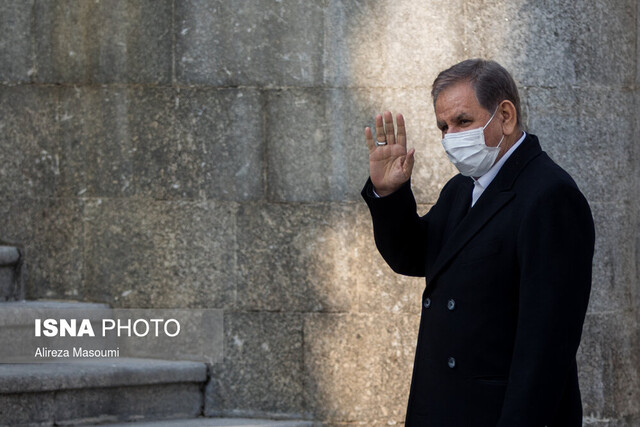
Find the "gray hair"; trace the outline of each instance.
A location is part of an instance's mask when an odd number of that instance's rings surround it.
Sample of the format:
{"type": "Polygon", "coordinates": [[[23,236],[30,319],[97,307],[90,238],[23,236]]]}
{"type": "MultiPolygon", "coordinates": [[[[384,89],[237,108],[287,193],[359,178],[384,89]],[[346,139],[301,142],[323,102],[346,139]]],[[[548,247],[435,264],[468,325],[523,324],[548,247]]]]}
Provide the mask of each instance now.
{"type": "Polygon", "coordinates": [[[431,93],[433,98],[434,108],[439,93],[456,83],[468,81],[474,90],[476,98],[480,105],[488,111],[493,112],[503,100],[508,100],[514,104],[517,116],[517,125],[521,128],[521,113],[519,96],[516,84],[512,77],[507,70],[495,61],[479,59],[467,59],[439,73],[433,83],[431,93]]]}

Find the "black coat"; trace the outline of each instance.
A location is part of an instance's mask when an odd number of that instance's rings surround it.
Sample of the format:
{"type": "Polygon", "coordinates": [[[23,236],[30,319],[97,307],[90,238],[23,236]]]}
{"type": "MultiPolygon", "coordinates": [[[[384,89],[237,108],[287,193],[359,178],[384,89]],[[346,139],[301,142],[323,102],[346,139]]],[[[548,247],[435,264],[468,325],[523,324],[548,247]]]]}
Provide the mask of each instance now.
{"type": "Polygon", "coordinates": [[[471,209],[472,179],[458,174],[444,186],[437,202],[425,216],[419,218],[409,183],[385,198],[374,198],[370,179],[361,192],[372,214],[376,245],[389,266],[399,274],[427,277],[422,300],[422,312],[406,419],[406,426],[538,427],[547,426],[567,427],[582,426],[582,410],[575,359],[589,298],[594,240],[594,226],[588,203],[571,178],[542,151],[536,137],[528,135],[471,209]]]}

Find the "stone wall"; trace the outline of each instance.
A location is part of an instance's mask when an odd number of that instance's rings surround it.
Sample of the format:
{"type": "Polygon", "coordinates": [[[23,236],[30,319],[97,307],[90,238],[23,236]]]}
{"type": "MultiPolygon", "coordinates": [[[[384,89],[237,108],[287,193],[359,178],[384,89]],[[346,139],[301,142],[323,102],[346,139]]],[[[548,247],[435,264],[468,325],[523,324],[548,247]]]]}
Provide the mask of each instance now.
{"type": "Polygon", "coordinates": [[[21,245],[27,258],[27,297],[105,302],[117,307],[208,307],[225,309],[226,361],[214,367],[207,403],[207,414],[301,416],[335,426],[355,422],[374,426],[403,421],[416,335],[423,280],[395,276],[375,251],[367,209],[357,195],[367,176],[367,151],[361,134],[377,112],[388,109],[406,114],[410,145],[418,150],[413,182],[421,213],[427,211],[454,170],[441,149],[428,91],[438,70],[470,56],[494,58],[511,70],[522,92],[525,122],[552,157],[572,174],[591,202],[597,230],[593,291],[579,355],[586,426],[630,426],[640,422],[640,152],[638,0],[568,2],[521,0],[300,0],[50,1],[2,0],[0,9],[0,240],[21,245]]]}

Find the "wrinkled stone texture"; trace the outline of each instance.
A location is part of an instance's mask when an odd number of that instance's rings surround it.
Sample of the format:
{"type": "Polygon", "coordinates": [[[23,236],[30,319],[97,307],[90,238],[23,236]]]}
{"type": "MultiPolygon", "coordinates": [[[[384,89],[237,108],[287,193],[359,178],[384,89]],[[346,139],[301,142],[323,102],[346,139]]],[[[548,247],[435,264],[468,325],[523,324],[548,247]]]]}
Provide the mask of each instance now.
{"type": "Polygon", "coordinates": [[[325,204],[293,206],[281,204],[248,204],[242,207],[238,213],[237,305],[245,309],[276,311],[332,311],[347,312],[355,309],[357,290],[357,277],[352,267],[355,263],[356,250],[352,244],[356,241],[355,228],[356,217],[354,206],[336,204],[325,204]]]}
{"type": "MultiPolygon", "coordinates": [[[[182,89],[175,94],[175,135],[172,145],[189,147],[195,158],[185,160],[184,167],[197,167],[201,171],[198,177],[200,194],[212,199],[231,200],[259,200],[264,196],[264,157],[263,152],[265,148],[263,124],[263,96],[260,91],[252,89],[233,89],[199,88],[197,89],[182,89]]],[[[156,163],[161,167],[166,167],[175,156],[167,154],[166,159],[161,159],[156,163]]],[[[181,165],[176,167],[179,172],[181,165]]]]}
{"type": "Polygon", "coordinates": [[[60,173],[58,149],[59,143],[55,137],[57,128],[56,113],[56,91],[36,86],[3,86],[0,96],[0,143],[2,147],[0,151],[0,197],[4,199],[19,197],[49,197],[55,195],[56,183],[60,173]]]}
{"type": "Polygon", "coordinates": [[[581,7],[559,0],[543,2],[532,0],[501,0],[493,2],[471,1],[465,3],[465,13],[469,18],[464,23],[467,43],[465,53],[469,56],[492,57],[516,74],[516,81],[525,86],[571,87],[577,85],[627,86],[633,82],[637,60],[635,49],[637,0],[623,0],[615,3],[592,1],[581,3],[581,7]]]}
{"type": "Polygon", "coordinates": [[[33,34],[37,73],[37,81],[51,83],[85,84],[90,83],[170,83],[172,66],[172,2],[167,0],[156,1],[152,0],[131,1],[123,0],[90,2],[81,0],[36,1],[34,9],[34,27],[33,34]]]}
{"type": "Polygon", "coordinates": [[[83,219],[85,230],[85,254],[87,262],[82,294],[86,298],[122,307],[222,308],[232,306],[234,302],[235,278],[235,206],[229,203],[207,202],[176,202],[131,200],[121,199],[98,199],[87,203],[83,219]]]}
{"type": "Polygon", "coordinates": [[[303,315],[298,313],[248,312],[233,312],[225,314],[224,320],[225,338],[225,353],[224,362],[213,366],[212,378],[205,393],[205,416],[224,416],[228,415],[243,416],[256,413],[271,414],[295,414],[299,416],[306,411],[303,395],[305,384],[303,374],[303,315]]]}
{"type": "Polygon", "coordinates": [[[637,350],[639,343],[638,324],[631,311],[612,311],[605,313],[587,314],[585,322],[583,339],[578,354],[580,366],[580,381],[583,397],[584,415],[602,418],[621,419],[637,417],[637,405],[640,400],[640,358],[637,350]]]}
{"type": "MultiPolygon", "coordinates": [[[[425,286],[425,279],[399,275],[393,272],[380,255],[375,246],[371,217],[367,206],[359,205],[357,211],[356,236],[356,265],[360,266],[357,278],[359,311],[375,314],[383,312],[396,314],[407,313],[420,315],[421,310],[421,299],[425,286]]],[[[419,206],[418,210],[420,214],[425,214],[428,210],[429,206],[419,206]]]]}
{"type": "Polygon", "coordinates": [[[0,41],[0,58],[11,58],[11,60],[4,60],[0,62],[0,82],[28,82],[33,72],[33,61],[32,48],[30,40],[30,25],[34,0],[29,1],[20,1],[4,2],[0,16],[0,34],[4,35],[0,41]]]}
{"type": "MultiPolygon", "coordinates": [[[[465,55],[464,18],[462,11],[466,2],[462,0],[440,0],[430,1],[428,6],[413,1],[373,0],[354,1],[346,0],[330,0],[328,4],[325,20],[326,45],[325,50],[325,83],[332,86],[383,87],[409,88],[428,87],[443,66],[451,65],[463,59],[465,55]]],[[[429,103],[428,97],[423,100],[429,103]]]]}
{"type": "Polygon", "coordinates": [[[84,202],[80,200],[70,200],[50,198],[42,199],[16,198],[18,199],[3,199],[0,205],[0,217],[4,219],[0,224],[0,235],[2,239],[20,246],[24,253],[25,264],[22,270],[26,280],[24,284],[27,298],[61,298],[78,299],[80,290],[83,272],[83,237],[82,214],[84,202]]]}
{"type": "MultiPolygon", "coordinates": [[[[358,195],[369,173],[363,127],[373,125],[376,114],[387,109],[405,114],[409,146],[417,148],[412,184],[421,215],[428,211],[455,170],[444,154],[433,114],[430,86],[438,71],[468,57],[494,57],[512,72],[521,90],[523,122],[551,156],[572,175],[591,203],[597,234],[591,299],[579,354],[586,426],[633,426],[640,420],[640,360],[640,166],[639,17],[637,0],[571,2],[547,1],[292,0],[241,2],[229,0],[8,1],[0,2],[0,212],[0,242],[20,246],[25,252],[25,290],[28,298],[55,298],[105,302],[118,307],[208,307],[225,309],[225,360],[212,366],[213,379],[207,388],[205,410],[210,415],[299,417],[334,425],[385,425],[403,422],[424,280],[394,275],[375,250],[369,213],[358,195]]],[[[44,421],[55,413],[52,398],[38,400],[44,421]]],[[[18,408],[25,402],[6,395],[3,401],[8,408],[18,408]]]]}
{"type": "Polygon", "coordinates": [[[320,419],[353,420],[368,419],[372,421],[396,421],[403,415],[409,390],[410,373],[413,361],[413,351],[417,334],[418,315],[391,315],[387,313],[382,315],[344,314],[314,314],[306,317],[304,327],[305,346],[304,355],[306,385],[305,398],[313,414],[320,419]]]}
{"type": "Polygon", "coordinates": [[[323,46],[324,41],[323,28],[325,0],[320,1],[292,0],[280,1],[260,0],[252,2],[236,2],[225,0],[190,0],[176,2],[175,27],[176,47],[175,56],[176,78],[180,83],[195,83],[216,86],[282,86],[314,86],[322,84],[323,46]]]}

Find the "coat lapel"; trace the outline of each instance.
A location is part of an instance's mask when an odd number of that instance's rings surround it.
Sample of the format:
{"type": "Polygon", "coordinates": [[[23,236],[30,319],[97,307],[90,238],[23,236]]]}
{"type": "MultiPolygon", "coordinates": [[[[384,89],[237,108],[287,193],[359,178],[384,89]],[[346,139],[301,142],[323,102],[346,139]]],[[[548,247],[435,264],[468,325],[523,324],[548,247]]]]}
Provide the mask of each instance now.
{"type": "MultiPolygon", "coordinates": [[[[523,142],[502,167],[494,180],[484,192],[470,211],[451,230],[448,222],[444,244],[435,261],[429,275],[429,283],[433,282],[446,265],[483,227],[491,218],[514,198],[515,194],[511,189],[515,180],[527,163],[542,152],[538,141],[535,136],[528,134],[523,142]]],[[[460,195],[452,206],[452,215],[458,215],[460,195]]]]}
{"type": "Polygon", "coordinates": [[[466,178],[457,190],[457,192],[448,217],[444,233],[444,241],[446,242],[456,228],[469,211],[471,203],[471,195],[473,188],[473,183],[471,178],[466,178]]]}

